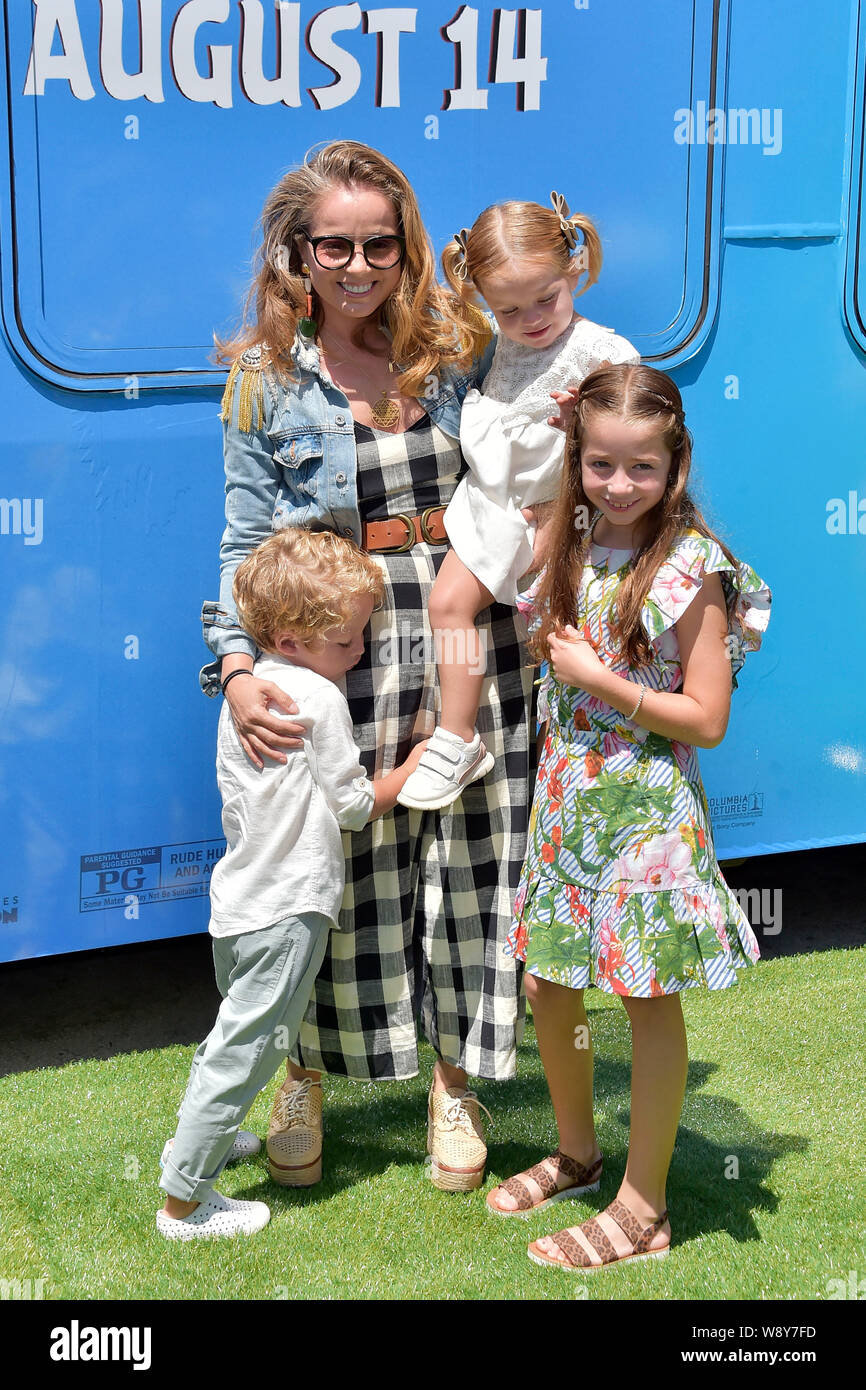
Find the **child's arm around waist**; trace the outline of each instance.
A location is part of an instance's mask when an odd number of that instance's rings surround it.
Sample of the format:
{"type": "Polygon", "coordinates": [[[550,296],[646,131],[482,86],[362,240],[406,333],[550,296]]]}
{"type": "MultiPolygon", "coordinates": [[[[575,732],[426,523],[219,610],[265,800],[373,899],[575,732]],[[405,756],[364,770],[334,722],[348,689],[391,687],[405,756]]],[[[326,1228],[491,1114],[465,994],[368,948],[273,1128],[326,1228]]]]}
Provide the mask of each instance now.
{"type": "Polygon", "coordinates": [[[370,780],[362,766],[346,701],[335,686],[326,692],[319,692],[317,699],[317,716],[311,722],[308,749],[313,775],[341,829],[356,830],[394,808],[397,796],[426,746],[426,741],[413,747],[406,761],[381,778],[370,780]]]}
{"type": "Polygon", "coordinates": [[[683,679],[682,691],[677,693],[654,691],[609,670],[586,640],[579,638],[571,626],[561,635],[550,635],[551,666],[558,679],[581,688],[603,700],[640,727],[670,739],[705,748],[714,748],[722,741],[728,724],[732,685],[727,638],[728,628],[725,603],[719,574],[706,574],[702,587],[676,623],[683,679]],[[632,714],[643,689],[644,693],[638,711],[632,714]]]}
{"type": "Polygon", "coordinates": [[[397,803],[397,796],[411,773],[415,769],[422,754],[427,747],[428,739],[413,746],[406,760],[381,778],[374,779],[373,784],[375,799],[373,809],[370,815],[371,820],[376,819],[394,808],[397,803]]]}

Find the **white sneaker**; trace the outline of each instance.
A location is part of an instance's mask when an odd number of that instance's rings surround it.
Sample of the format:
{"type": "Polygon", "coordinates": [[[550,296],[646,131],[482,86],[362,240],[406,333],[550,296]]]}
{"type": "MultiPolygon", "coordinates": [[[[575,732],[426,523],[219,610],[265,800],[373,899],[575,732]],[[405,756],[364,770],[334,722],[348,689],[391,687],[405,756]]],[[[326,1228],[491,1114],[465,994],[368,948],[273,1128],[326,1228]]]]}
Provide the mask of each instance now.
{"type": "Polygon", "coordinates": [[[212,1190],[209,1196],[186,1218],[170,1218],[161,1209],[156,1216],[157,1231],[166,1238],[176,1240],[206,1239],[255,1233],[264,1227],[270,1219],[270,1211],[265,1203],[232,1199],[212,1190]]]}
{"type": "Polygon", "coordinates": [[[449,805],[458,798],[465,787],[490,771],[494,764],[494,758],[486,749],[477,731],[470,743],[438,726],[434,731],[417,767],[409,776],[397,798],[401,805],[416,809],[440,809],[449,805]]]}
{"type": "MultiPolygon", "coordinates": [[[[226,1165],[252,1157],[260,1151],[262,1146],[261,1141],[254,1133],[240,1129],[237,1133],[231,1149],[226,1160],[226,1165]]],[[[159,1162],[160,1169],[164,1168],[174,1144],[174,1136],[165,1143],[159,1162]]]]}

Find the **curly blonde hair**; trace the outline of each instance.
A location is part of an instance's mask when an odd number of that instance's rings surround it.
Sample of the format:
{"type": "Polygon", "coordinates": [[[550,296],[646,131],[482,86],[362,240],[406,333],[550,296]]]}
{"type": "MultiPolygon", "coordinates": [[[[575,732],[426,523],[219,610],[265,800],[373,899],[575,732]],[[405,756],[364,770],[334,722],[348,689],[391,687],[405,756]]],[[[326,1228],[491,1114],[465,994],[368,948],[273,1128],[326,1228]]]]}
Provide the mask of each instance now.
{"type": "Polygon", "coordinates": [[[576,293],[582,293],[597,280],[602,264],[602,250],[599,234],[592,220],[583,214],[575,214],[567,219],[574,232],[581,234],[582,242],[573,253],[564,234],[559,214],[553,209],[532,202],[509,201],[489,206],[477,218],[468,232],[452,239],[447,245],[442,256],[443,271],[452,289],[468,304],[476,304],[476,290],[483,294],[483,281],[503,265],[524,260],[549,264],[564,274],[575,276],[576,293]],[[586,277],[580,285],[581,275],[586,277]]]}
{"type": "Polygon", "coordinates": [[[299,318],[307,314],[298,238],[306,235],[319,198],[335,188],[366,188],[383,193],[393,204],[400,234],[406,239],[400,284],[372,318],[359,324],[357,343],[362,347],[364,331],[370,322],[391,337],[393,361],[400,365],[399,388],[405,395],[421,397],[444,364],[464,369],[485,350],[492,333],[483,314],[436,283],[434,257],[413,189],[403,172],[380,152],[359,142],[343,140],[309,152],[300,166],[287,172],[267,198],[261,220],[263,240],[257,254],[257,271],[246,301],[241,329],[231,340],[216,339],[218,361],[233,363],[249,346],[263,345],[267,361],[280,376],[293,374],[291,354],[299,318]]]}
{"type": "Polygon", "coordinates": [[[324,638],[330,632],[344,628],[352,617],[352,602],[368,594],[377,605],[384,597],[384,580],[380,566],[350,540],[329,531],[311,531],[291,526],[275,533],[248,555],[235,571],[233,593],[242,627],[263,651],[276,651],[275,637],[287,631],[303,642],[324,638]]]}

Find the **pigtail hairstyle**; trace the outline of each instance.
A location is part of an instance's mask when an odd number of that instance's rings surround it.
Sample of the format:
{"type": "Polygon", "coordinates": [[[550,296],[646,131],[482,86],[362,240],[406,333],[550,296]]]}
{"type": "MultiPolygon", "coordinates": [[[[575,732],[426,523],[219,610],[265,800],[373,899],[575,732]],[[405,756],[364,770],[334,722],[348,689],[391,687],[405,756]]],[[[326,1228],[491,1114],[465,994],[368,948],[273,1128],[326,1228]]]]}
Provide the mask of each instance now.
{"type": "Polygon", "coordinates": [[[578,622],[577,599],[591,543],[591,531],[576,529],[575,517],[592,513],[593,508],[582,487],[581,451],[588,421],[593,414],[611,414],[632,422],[657,421],[664,442],[673,457],[663,498],[645,517],[645,540],[632,557],[629,572],[618,590],[611,631],[625,659],[633,666],[648,664],[651,647],[640,616],[655,576],[678,537],[688,528],[716,542],[733,565],[738,563],[722,540],[710,529],[687,489],[693,442],[686,427],[680,392],[671,378],[653,368],[640,365],[619,365],[600,368],[584,379],[567,434],[562,482],[551,532],[548,561],[540,580],[535,604],[542,621],[529,640],[530,652],[537,661],[549,659],[548,635],[578,622]]]}
{"type": "Polygon", "coordinates": [[[594,223],[584,214],[571,215],[562,196],[554,192],[552,209],[530,202],[510,201],[490,206],[481,213],[470,230],[458,233],[447,245],[442,256],[443,273],[455,295],[469,305],[477,304],[477,294],[487,276],[512,260],[548,262],[560,272],[573,278],[575,293],[581,294],[598,279],[602,263],[601,241],[594,223]]]}

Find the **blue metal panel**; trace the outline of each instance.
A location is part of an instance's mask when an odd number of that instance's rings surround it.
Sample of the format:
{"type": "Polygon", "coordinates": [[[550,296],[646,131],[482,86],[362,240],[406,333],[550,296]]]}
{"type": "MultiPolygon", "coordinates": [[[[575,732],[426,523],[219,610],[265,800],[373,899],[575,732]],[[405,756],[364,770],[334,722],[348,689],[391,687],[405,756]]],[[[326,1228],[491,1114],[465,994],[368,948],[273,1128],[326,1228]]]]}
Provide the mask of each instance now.
{"type": "MultiPolygon", "coordinates": [[[[264,15],[262,0],[164,5],[144,7],[155,58],[144,66],[152,98],[122,100],[110,94],[128,80],[101,45],[101,6],[65,3],[51,58],[44,35],[54,29],[50,0],[37,8],[38,39],[30,7],[6,1],[9,173],[4,234],[3,317],[9,339],[24,361],[45,380],[80,390],[150,386],[213,381],[212,331],[234,318],[250,245],[250,227],[270,185],[314,141],[350,135],[385,148],[414,179],[437,250],[487,202],[507,197],[545,197],[552,186],[599,219],[609,259],[603,282],[586,309],[618,324],[627,312],[642,352],[670,357],[711,327],[716,289],[718,170],[712,145],[675,142],[673,112],[697,100],[711,106],[723,96],[727,1],[667,0],[664,20],[625,0],[580,8],[563,4],[543,6],[542,43],[547,66],[533,110],[516,110],[514,82],[491,82],[486,52],[501,29],[500,10],[489,3],[458,7],[464,87],[477,84],[486,110],[439,109],[453,77],[457,47],[439,32],[456,15],[445,3],[418,5],[415,34],[403,33],[399,48],[399,108],[376,107],[376,36],[362,33],[360,6],[342,6],[347,27],[334,38],[360,67],[358,94],[333,110],[317,111],[311,94],[333,76],[305,47],[286,61],[297,72],[299,108],[258,104],[245,97],[238,71],[243,37],[268,74],[276,71],[276,33],[271,23],[257,47],[241,17],[264,15]],[[199,75],[233,63],[209,94],[232,105],[217,107],[201,96],[175,47],[183,13],[226,17],[199,25],[192,50],[199,75]]],[[[109,12],[123,16],[123,67],[133,74],[139,66],[138,4],[113,0],[109,12]]],[[[313,6],[282,6],[312,24],[313,6]]]]}
{"type": "Polygon", "coordinates": [[[124,94],[118,61],[99,45],[121,18],[124,71],[138,69],[138,0],[3,0],[7,99],[0,125],[0,290],[5,343],[0,344],[0,682],[3,838],[0,859],[0,960],[203,930],[209,870],[222,850],[213,760],[217,706],[198,693],[200,599],[215,596],[223,497],[217,413],[221,376],[210,359],[212,333],[235,322],[247,283],[256,217],[269,187],[315,141],[350,136],[382,147],[411,177],[437,250],[491,200],[515,196],[545,201],[552,187],[598,220],[606,253],[602,278],[579,307],[633,339],[647,358],[672,369],[685,394],[702,499],[726,538],[773,586],[777,602],[764,653],[747,661],[724,745],[702,758],[722,855],[866,840],[862,616],[866,551],[862,168],[865,54],[859,0],[817,9],[805,0],[544,2],[526,15],[540,14],[544,79],[520,95],[514,81],[493,81],[490,54],[516,11],[436,0],[377,11],[415,15],[399,39],[399,63],[379,65],[374,16],[360,6],[282,5],[301,42],[286,49],[287,105],[249,99],[256,21],[264,18],[264,75],[276,75],[275,10],[257,0],[143,0],[145,34],[162,17],[145,96],[124,94]],[[44,92],[25,92],[36,17],[64,32],[39,50],[44,92]],[[346,27],[333,35],[341,78],[328,68],[324,27],[336,16],[346,27]],[[203,21],[184,53],[178,34],[196,17],[203,21]],[[217,88],[194,90],[213,64],[217,88]],[[68,73],[80,38],[75,94],[68,73]]]}
{"type": "Polygon", "coordinates": [[[850,190],[848,199],[846,232],[847,250],[845,270],[844,307],[846,324],[860,351],[866,350],[866,202],[863,197],[866,172],[864,165],[864,116],[866,112],[866,25],[861,7],[857,4],[854,8],[852,44],[853,89],[850,96],[850,190]]]}

